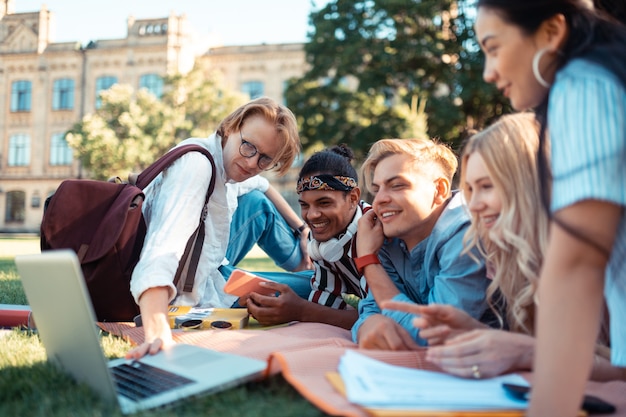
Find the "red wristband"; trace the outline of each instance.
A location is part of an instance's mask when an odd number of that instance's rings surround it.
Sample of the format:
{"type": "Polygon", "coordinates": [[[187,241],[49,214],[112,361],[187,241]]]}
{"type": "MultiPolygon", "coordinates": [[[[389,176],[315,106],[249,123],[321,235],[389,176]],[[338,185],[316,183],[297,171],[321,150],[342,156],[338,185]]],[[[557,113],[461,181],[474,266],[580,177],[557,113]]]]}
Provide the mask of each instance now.
{"type": "Polygon", "coordinates": [[[377,255],[378,254],[369,254],[360,257],[354,258],[354,261],[358,271],[362,276],[363,274],[363,270],[367,265],[376,264],[380,264],[380,261],[377,255]]]}

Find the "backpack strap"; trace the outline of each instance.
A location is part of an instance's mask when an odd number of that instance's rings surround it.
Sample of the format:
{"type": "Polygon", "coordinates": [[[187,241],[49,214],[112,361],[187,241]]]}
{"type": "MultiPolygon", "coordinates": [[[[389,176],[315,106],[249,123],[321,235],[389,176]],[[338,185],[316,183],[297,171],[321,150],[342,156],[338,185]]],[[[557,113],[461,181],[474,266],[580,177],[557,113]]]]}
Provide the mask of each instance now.
{"type": "Polygon", "coordinates": [[[185,154],[193,151],[202,153],[209,159],[212,170],[210,182],[206,195],[198,226],[189,239],[186,245],[185,250],[180,260],[174,279],[174,284],[178,289],[178,284],[182,277],[185,277],[183,292],[191,292],[193,287],[201,253],[205,237],[205,221],[208,213],[208,209],[207,205],[214,190],[215,184],[216,172],[215,163],[212,154],[205,148],[199,145],[182,145],[184,146],[175,147],[152,164],[139,174],[136,181],[136,186],[142,189],[146,187],[151,181],[180,157],[185,154]]]}
{"type": "MultiPolygon", "coordinates": [[[[135,185],[140,188],[143,189],[161,173],[180,157],[185,154],[193,151],[203,153],[210,161],[212,166],[213,174],[215,173],[214,161],[211,153],[205,148],[199,145],[190,144],[190,145],[177,146],[165,154],[149,166],[138,175],[135,185]]],[[[214,182],[215,175],[212,175],[211,183],[213,184],[214,182]]],[[[209,189],[213,189],[213,185],[209,185],[209,189]]]]}
{"type": "Polygon", "coordinates": [[[183,288],[183,292],[191,292],[193,287],[205,236],[205,221],[208,214],[208,202],[214,188],[215,170],[214,164],[212,162],[212,177],[205,199],[198,227],[191,236],[188,241],[174,278],[174,285],[178,288],[178,283],[184,274],[185,280],[183,288]]]}

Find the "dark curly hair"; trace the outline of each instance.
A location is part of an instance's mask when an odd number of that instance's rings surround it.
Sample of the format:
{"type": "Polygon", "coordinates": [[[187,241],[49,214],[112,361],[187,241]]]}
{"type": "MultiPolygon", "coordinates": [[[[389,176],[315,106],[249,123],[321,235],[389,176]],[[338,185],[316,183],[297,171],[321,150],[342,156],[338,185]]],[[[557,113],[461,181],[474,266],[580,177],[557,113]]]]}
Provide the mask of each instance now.
{"type": "Polygon", "coordinates": [[[320,174],[327,174],[335,176],[344,176],[353,178],[358,182],[358,176],[356,170],[351,164],[355,157],[353,150],[345,144],[340,144],[315,153],[307,160],[301,169],[298,176],[298,181],[308,176],[320,174]]]}

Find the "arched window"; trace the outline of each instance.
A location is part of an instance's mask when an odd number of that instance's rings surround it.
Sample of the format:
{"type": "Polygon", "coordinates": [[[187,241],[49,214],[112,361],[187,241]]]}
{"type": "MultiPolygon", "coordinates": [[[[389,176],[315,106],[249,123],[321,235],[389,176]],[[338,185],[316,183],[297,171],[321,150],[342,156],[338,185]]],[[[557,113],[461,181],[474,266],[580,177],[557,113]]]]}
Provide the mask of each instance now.
{"type": "Polygon", "coordinates": [[[23,223],[25,219],[25,197],[26,195],[24,191],[9,191],[6,195],[5,223],[23,223]]]}
{"type": "Polygon", "coordinates": [[[74,80],[69,78],[62,78],[54,81],[53,88],[53,101],[52,106],[53,110],[70,110],[74,108],[74,80]]]}
{"type": "Polygon", "coordinates": [[[249,81],[242,84],[241,90],[244,94],[248,94],[250,99],[255,99],[264,96],[264,83],[261,81],[249,81]]]}
{"type": "Polygon", "coordinates": [[[157,74],[145,74],[140,77],[139,84],[139,88],[145,88],[157,98],[161,98],[163,91],[163,81],[162,77],[157,74]]]}
{"type": "Polygon", "coordinates": [[[9,139],[8,166],[28,166],[30,163],[30,137],[26,134],[13,134],[9,139]]]}
{"type": "Polygon", "coordinates": [[[12,82],[11,103],[11,112],[26,112],[31,110],[31,94],[32,86],[31,81],[23,80],[20,80],[12,82]]]}
{"type": "Polygon", "coordinates": [[[64,133],[57,133],[52,135],[51,139],[50,150],[50,165],[70,165],[72,161],[73,156],[73,152],[66,140],[64,133]]]}
{"type": "Polygon", "coordinates": [[[108,89],[112,86],[117,83],[117,78],[114,76],[103,76],[96,79],[96,109],[100,108],[102,104],[101,101],[100,93],[108,89]]]}

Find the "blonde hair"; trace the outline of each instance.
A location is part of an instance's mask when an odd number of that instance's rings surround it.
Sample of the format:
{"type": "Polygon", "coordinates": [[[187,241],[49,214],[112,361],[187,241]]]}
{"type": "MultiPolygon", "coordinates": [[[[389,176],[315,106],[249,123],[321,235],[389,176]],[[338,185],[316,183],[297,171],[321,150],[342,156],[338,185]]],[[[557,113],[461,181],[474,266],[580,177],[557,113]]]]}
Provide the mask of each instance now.
{"type": "Polygon", "coordinates": [[[275,157],[274,161],[278,164],[278,172],[282,175],[288,171],[296,157],[300,153],[301,147],[296,118],[288,108],[267,97],[263,97],[251,101],[246,104],[241,106],[225,118],[219,125],[217,129],[217,134],[225,140],[231,132],[239,131],[247,118],[254,116],[261,116],[268,122],[276,127],[279,139],[281,141],[279,153],[275,157]]]}
{"type": "Polygon", "coordinates": [[[420,169],[434,168],[438,170],[438,174],[445,176],[451,183],[458,165],[458,161],[453,151],[447,146],[434,140],[426,139],[382,139],[373,144],[369,151],[367,158],[363,164],[361,170],[364,183],[368,191],[372,192],[372,182],[375,169],[379,162],[389,156],[400,154],[401,155],[408,155],[414,158],[414,163],[422,165],[420,169]]]}
{"type": "Polygon", "coordinates": [[[466,253],[475,247],[495,270],[495,274],[487,290],[487,299],[502,323],[502,318],[494,305],[497,301],[504,301],[506,308],[506,319],[511,330],[534,335],[535,298],[540,270],[547,245],[549,219],[541,203],[540,185],[536,165],[540,126],[531,112],[504,116],[488,128],[470,138],[464,148],[461,159],[461,184],[465,197],[469,203],[470,193],[466,184],[467,161],[471,154],[478,153],[482,157],[493,184],[502,201],[501,213],[490,233],[479,234],[476,215],[472,213],[472,223],[465,236],[466,253]]]}

